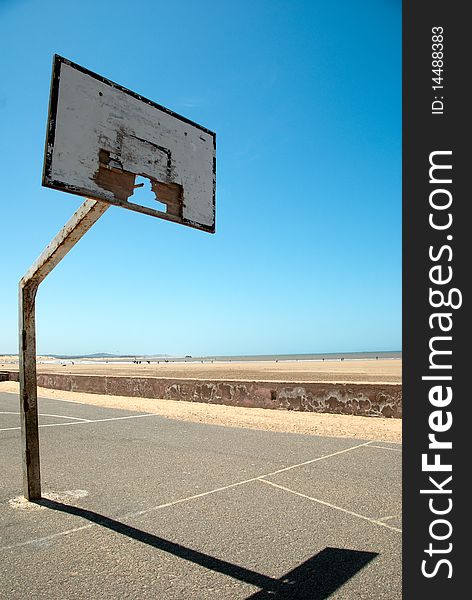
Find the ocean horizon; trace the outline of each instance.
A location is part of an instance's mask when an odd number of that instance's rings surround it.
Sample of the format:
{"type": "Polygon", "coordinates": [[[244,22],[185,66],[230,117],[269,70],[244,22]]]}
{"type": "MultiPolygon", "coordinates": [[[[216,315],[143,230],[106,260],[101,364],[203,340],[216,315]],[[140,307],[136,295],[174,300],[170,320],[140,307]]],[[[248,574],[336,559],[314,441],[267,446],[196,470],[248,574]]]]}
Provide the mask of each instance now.
{"type": "Polygon", "coordinates": [[[362,360],[402,359],[402,351],[370,351],[368,352],[347,352],[323,353],[277,354],[245,355],[209,355],[201,356],[141,355],[135,354],[121,355],[101,354],[97,353],[92,355],[42,355],[48,362],[75,361],[82,364],[113,363],[129,364],[137,360],[154,362],[259,362],[284,361],[282,362],[313,361],[362,360]]]}

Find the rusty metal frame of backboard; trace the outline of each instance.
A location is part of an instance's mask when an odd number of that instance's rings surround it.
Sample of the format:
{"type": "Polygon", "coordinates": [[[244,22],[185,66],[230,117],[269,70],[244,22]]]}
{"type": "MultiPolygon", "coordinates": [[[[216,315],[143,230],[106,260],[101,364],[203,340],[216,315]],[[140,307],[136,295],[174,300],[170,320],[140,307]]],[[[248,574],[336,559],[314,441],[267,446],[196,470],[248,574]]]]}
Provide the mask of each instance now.
{"type": "MultiPolygon", "coordinates": [[[[84,202],[49,244],[19,282],[19,370],[21,443],[24,497],[30,501],[39,501],[41,497],[39,434],[37,396],[35,298],[40,284],[81,238],[106,211],[112,204],[186,225],[209,232],[214,234],[216,167],[216,146],[214,133],[179,115],[93,73],[55,54],[54,58],[43,175],[43,185],[59,190],[86,197],[84,202]],[[191,127],[186,134],[189,138],[197,140],[195,129],[205,133],[205,150],[203,163],[205,168],[205,182],[202,206],[207,223],[194,221],[175,211],[175,192],[180,192],[181,205],[185,206],[183,199],[185,186],[171,179],[179,169],[172,170],[172,157],[166,153],[167,148],[151,144],[161,153],[159,171],[163,181],[150,181],[157,200],[161,201],[171,209],[169,213],[134,204],[130,202],[94,194],[84,188],[69,186],[52,178],[51,173],[56,127],[56,112],[58,104],[60,69],[64,64],[153,108],[191,127]],[[208,191],[213,197],[208,199],[208,191]]],[[[129,176],[134,188],[135,177],[144,174],[131,172],[129,176]]],[[[202,145],[194,144],[197,156],[202,145]]],[[[180,144],[182,137],[174,139],[174,144],[180,144]]],[[[112,174],[119,168],[109,167],[112,174]]],[[[157,168],[157,161],[148,161],[157,168]]],[[[176,146],[178,156],[181,149],[176,146]]],[[[148,143],[145,139],[140,142],[148,143]]]]}
{"type": "MultiPolygon", "coordinates": [[[[85,197],[106,202],[149,215],[172,221],[211,233],[215,233],[216,191],[216,133],[146,98],[63,57],[56,54],[53,61],[47,131],[44,158],[43,176],[42,181],[43,186],[85,197]],[[124,198],[114,197],[105,191],[101,193],[94,190],[62,181],[56,178],[53,173],[53,157],[56,135],[57,115],[60,91],[61,71],[64,65],[88,77],[112,90],[120,92],[146,106],[156,110],[178,121],[184,126],[185,124],[200,131],[203,135],[212,137],[213,151],[211,170],[212,184],[212,201],[210,222],[203,223],[175,211],[169,210],[165,212],[152,208],[134,203],[124,198]]],[[[169,187],[165,189],[166,184],[171,187],[176,185],[169,180],[162,182],[154,182],[158,185],[162,184],[159,190],[163,193],[164,201],[159,197],[156,189],[152,188],[156,193],[156,199],[165,202],[169,193],[173,196],[174,190],[169,187]]],[[[159,150],[168,154],[167,149],[155,144],[151,144],[159,150]]],[[[134,176],[144,175],[135,171],[134,176]]],[[[187,191],[183,190],[184,196],[187,191]]]]}

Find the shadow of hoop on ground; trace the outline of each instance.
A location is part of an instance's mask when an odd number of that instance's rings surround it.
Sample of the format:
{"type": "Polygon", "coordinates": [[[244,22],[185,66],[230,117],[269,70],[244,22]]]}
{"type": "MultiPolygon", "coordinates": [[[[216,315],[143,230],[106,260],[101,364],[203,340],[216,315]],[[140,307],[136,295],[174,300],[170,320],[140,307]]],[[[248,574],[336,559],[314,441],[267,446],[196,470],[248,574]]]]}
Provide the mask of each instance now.
{"type": "Polygon", "coordinates": [[[277,579],[200,552],[133,527],[92,511],[44,498],[34,502],[47,508],[77,516],[110,530],[206,568],[260,588],[260,590],[249,596],[246,600],[262,600],[266,599],[289,600],[324,600],[372,561],[379,554],[375,553],[329,547],[307,560],[285,575],[277,579]]]}
{"type": "Polygon", "coordinates": [[[379,554],[376,553],[327,547],[322,551],[306,561],[279,579],[279,587],[274,592],[264,589],[248,596],[246,600],[267,600],[271,599],[282,600],[325,600],[345,583],[360,571],[379,554]]]}

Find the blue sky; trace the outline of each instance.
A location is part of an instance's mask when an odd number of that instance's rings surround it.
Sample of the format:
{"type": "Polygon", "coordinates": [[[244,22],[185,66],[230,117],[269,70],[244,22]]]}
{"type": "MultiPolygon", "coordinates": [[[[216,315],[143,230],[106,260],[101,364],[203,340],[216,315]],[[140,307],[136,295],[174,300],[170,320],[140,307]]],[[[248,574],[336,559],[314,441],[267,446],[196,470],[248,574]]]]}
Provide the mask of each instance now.
{"type": "Polygon", "coordinates": [[[78,197],[40,187],[52,57],[56,52],[217,132],[217,233],[213,235],[112,206],[39,288],[37,303],[38,353],[251,354],[396,350],[401,348],[401,3],[393,0],[342,0],[337,2],[257,0],[228,2],[206,1],[67,2],[57,1],[0,0],[0,102],[2,187],[1,204],[0,352],[17,352],[17,284],[22,275],[81,203],[78,197]]]}

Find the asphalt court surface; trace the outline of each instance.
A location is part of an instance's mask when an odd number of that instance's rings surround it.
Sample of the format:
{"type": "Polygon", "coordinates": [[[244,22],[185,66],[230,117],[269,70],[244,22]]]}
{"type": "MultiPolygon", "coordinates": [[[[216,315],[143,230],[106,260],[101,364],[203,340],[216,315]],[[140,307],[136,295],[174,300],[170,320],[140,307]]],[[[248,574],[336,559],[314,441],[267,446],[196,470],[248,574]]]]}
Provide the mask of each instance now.
{"type": "Polygon", "coordinates": [[[17,394],[0,394],[0,451],[2,456],[0,498],[0,597],[11,599],[35,598],[244,599],[281,598],[401,599],[401,444],[260,431],[178,421],[152,415],[52,399],[39,399],[43,500],[40,506],[11,501],[21,496],[20,436],[17,394]]]}

